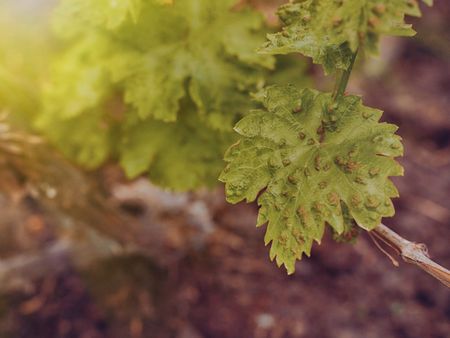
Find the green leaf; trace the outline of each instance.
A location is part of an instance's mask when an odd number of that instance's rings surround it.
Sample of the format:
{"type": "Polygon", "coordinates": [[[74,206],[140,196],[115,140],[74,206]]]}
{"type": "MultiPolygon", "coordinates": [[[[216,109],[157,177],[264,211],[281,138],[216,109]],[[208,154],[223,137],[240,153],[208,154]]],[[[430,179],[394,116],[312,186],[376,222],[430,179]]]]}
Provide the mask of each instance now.
{"type": "Polygon", "coordinates": [[[192,105],[183,104],[183,113],[176,123],[168,123],[149,119],[145,121],[128,121],[125,127],[124,138],[119,149],[120,162],[129,178],[133,178],[146,172],[154,183],[174,189],[183,191],[200,187],[212,187],[217,185],[217,178],[224,165],[222,155],[230,144],[237,138],[233,132],[218,132],[208,127],[199,117],[192,105]]]}
{"type": "Polygon", "coordinates": [[[350,214],[348,209],[344,203],[341,203],[343,218],[344,228],[342,232],[338,232],[333,229],[332,234],[334,240],[339,243],[349,243],[354,244],[361,230],[361,229],[356,223],[350,214]]]}
{"type": "MultiPolygon", "coordinates": [[[[59,5],[55,18],[55,25],[62,34],[69,36],[79,33],[79,30],[87,29],[85,27],[100,26],[109,30],[113,30],[118,28],[125,22],[130,19],[134,22],[138,21],[143,2],[142,0],[75,0],[62,0],[59,5]]],[[[156,2],[153,0],[146,0],[152,2],[156,2]]]]}
{"type": "MultiPolygon", "coordinates": [[[[115,110],[109,104],[115,95],[115,90],[110,80],[105,64],[97,61],[101,59],[106,60],[109,56],[105,47],[105,41],[92,37],[84,40],[65,51],[52,65],[52,81],[45,83],[43,90],[43,110],[36,119],[35,126],[41,132],[67,156],[88,169],[96,168],[109,158],[115,146],[117,124],[120,122],[120,117],[115,116],[115,110]]],[[[120,107],[120,103],[115,105],[120,107]]]]}
{"type": "Polygon", "coordinates": [[[332,95],[308,89],[300,90],[292,86],[273,86],[266,89],[259,97],[265,109],[251,112],[236,125],[235,129],[241,136],[241,140],[228,150],[225,159],[229,163],[219,179],[226,183],[227,200],[233,204],[243,200],[252,201],[258,198],[259,207],[258,226],[268,223],[265,239],[266,245],[271,241],[270,259],[276,258],[278,265],[284,264],[289,273],[293,273],[295,260],[300,259],[303,253],[309,254],[314,240],[320,243],[326,222],[338,233],[344,232],[343,208],[348,208],[348,212],[360,227],[370,230],[377,226],[383,217],[392,216],[395,212],[390,198],[398,196],[398,192],[388,177],[403,174],[403,169],[393,158],[402,154],[403,150],[400,137],[394,134],[397,129],[395,125],[379,122],[381,111],[363,106],[360,98],[356,96],[346,96],[333,103],[332,95]]]}
{"type": "Polygon", "coordinates": [[[88,114],[67,119],[60,119],[55,116],[48,115],[44,118],[38,119],[38,127],[45,127],[46,135],[49,140],[58,146],[64,155],[72,159],[83,166],[88,169],[93,169],[97,167],[107,160],[114,146],[117,135],[115,132],[115,126],[102,115],[102,111],[96,110],[90,110],[88,114]]]}
{"type": "Polygon", "coordinates": [[[130,177],[147,173],[156,183],[179,190],[214,184],[221,169],[223,152],[233,140],[232,126],[254,105],[249,99],[249,93],[261,87],[267,74],[274,65],[274,57],[255,53],[255,49],[263,42],[266,29],[261,15],[248,9],[237,11],[233,9],[234,0],[211,0],[155,1],[130,0],[122,2],[106,1],[64,0],[56,13],[56,29],[60,36],[65,37],[69,47],[61,55],[44,90],[44,109],[36,124],[61,150],[86,167],[95,168],[108,158],[117,157],[130,177]]]}
{"type": "MultiPolygon", "coordinates": [[[[220,129],[231,128],[234,118],[229,115],[242,114],[242,105],[245,101],[247,93],[263,80],[262,72],[263,68],[273,68],[274,60],[272,56],[260,55],[254,52],[263,40],[264,25],[262,17],[258,13],[247,10],[237,12],[229,10],[236,1],[200,0],[176,1],[171,5],[161,5],[154,1],[145,2],[134,0],[113,8],[110,1],[95,2],[89,1],[65,0],[57,16],[62,23],[55,26],[62,36],[75,29],[75,36],[82,40],[75,40],[75,44],[86,44],[84,40],[98,40],[99,46],[92,45],[92,51],[85,46],[86,58],[97,57],[96,65],[101,65],[110,76],[113,83],[123,90],[125,99],[138,113],[141,118],[151,117],[164,121],[175,121],[178,114],[180,100],[188,95],[195,102],[200,114],[205,115],[206,121],[210,121],[212,127],[220,129]],[[106,32],[103,26],[106,17],[121,24],[114,24],[114,30],[106,32]],[[139,8],[139,16],[132,21],[126,14],[134,7],[139,8]]],[[[61,83],[56,83],[55,87],[61,87],[61,83]]],[[[249,108],[246,103],[243,108],[249,108]]]]}
{"type": "Polygon", "coordinates": [[[105,41],[98,39],[86,39],[71,48],[61,55],[53,65],[52,73],[53,79],[44,85],[44,113],[40,118],[39,125],[45,127],[44,119],[51,123],[52,118],[61,119],[68,119],[79,116],[92,110],[97,108],[107,97],[111,96],[113,87],[109,78],[105,63],[99,62],[100,59],[106,59],[108,55],[105,45],[105,41]]]}
{"type": "MultiPolygon", "coordinates": [[[[350,63],[352,53],[361,47],[370,54],[377,53],[379,37],[383,35],[406,36],[413,36],[415,32],[410,24],[404,22],[404,15],[419,16],[421,15],[417,0],[363,0],[295,0],[281,6],[278,11],[278,15],[285,25],[282,32],[268,35],[268,42],[259,50],[263,53],[270,54],[283,54],[297,52],[312,58],[314,63],[322,64],[326,73],[330,73],[338,69],[347,69],[350,63]]],[[[426,4],[431,5],[433,1],[425,0],[426,4]]]]}

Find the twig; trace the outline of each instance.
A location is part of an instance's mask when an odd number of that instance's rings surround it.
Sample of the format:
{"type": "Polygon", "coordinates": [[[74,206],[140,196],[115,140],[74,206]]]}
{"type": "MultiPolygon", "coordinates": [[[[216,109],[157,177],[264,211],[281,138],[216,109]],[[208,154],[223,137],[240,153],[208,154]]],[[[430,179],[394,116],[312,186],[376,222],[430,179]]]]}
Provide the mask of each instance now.
{"type": "Polygon", "coordinates": [[[405,262],[416,265],[432,276],[437,279],[445,285],[450,288],[450,272],[449,270],[430,259],[427,248],[423,243],[415,243],[405,239],[383,224],[381,224],[370,233],[395,250],[402,258],[405,262]]]}

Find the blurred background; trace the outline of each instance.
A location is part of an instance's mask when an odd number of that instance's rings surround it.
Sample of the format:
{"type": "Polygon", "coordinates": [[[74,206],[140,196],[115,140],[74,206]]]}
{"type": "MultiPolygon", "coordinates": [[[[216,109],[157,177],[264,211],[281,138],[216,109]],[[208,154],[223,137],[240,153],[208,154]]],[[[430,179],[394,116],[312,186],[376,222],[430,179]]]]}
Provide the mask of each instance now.
{"type": "MultiPolygon", "coordinates": [[[[253,337],[257,338],[318,337],[351,338],[355,337],[441,338],[450,337],[450,290],[414,266],[402,264],[397,269],[364,233],[354,245],[334,243],[329,232],[320,246],[314,245],[312,257],[298,262],[296,274],[290,276],[270,262],[263,240],[264,230],[254,228],[257,208],[254,204],[227,205],[221,190],[176,194],[159,189],[143,178],[128,183],[116,165],[108,164],[94,172],[86,173],[67,161],[45,142],[28,132],[29,113],[39,106],[38,90],[33,83],[46,75],[49,62],[58,46],[53,42],[49,28],[49,17],[56,0],[0,0],[0,110],[5,112],[0,119],[0,338],[160,338],[253,337]],[[15,130],[6,120],[7,112],[20,130],[15,130]]],[[[423,7],[423,18],[410,20],[418,33],[414,38],[387,38],[382,41],[381,56],[357,66],[348,90],[363,95],[366,104],[385,110],[384,120],[397,124],[405,145],[405,156],[400,160],[405,169],[405,177],[394,179],[402,197],[395,201],[397,214],[384,222],[407,239],[427,244],[432,258],[450,268],[450,2],[437,0],[432,8],[423,7]]],[[[283,1],[248,0],[249,4],[264,13],[271,25],[276,26],[275,8],[283,1]]],[[[318,87],[330,85],[318,68],[309,64],[308,72],[318,87]]]]}

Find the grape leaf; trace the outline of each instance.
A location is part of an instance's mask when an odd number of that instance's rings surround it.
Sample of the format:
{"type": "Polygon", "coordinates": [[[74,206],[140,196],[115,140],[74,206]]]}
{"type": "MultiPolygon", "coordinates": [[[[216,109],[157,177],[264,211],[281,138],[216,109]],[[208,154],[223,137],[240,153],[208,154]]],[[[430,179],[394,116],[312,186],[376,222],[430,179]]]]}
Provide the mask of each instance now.
{"type": "MultiPolygon", "coordinates": [[[[376,53],[378,49],[378,40],[381,35],[412,36],[415,32],[410,24],[404,22],[404,15],[417,16],[421,15],[417,0],[362,0],[295,0],[280,7],[277,14],[285,25],[282,31],[277,33],[268,35],[268,42],[259,50],[263,53],[272,54],[282,54],[298,52],[312,58],[314,63],[322,64],[326,73],[330,73],[338,69],[344,69],[348,68],[353,53],[360,47],[370,54],[376,53]]],[[[432,5],[432,0],[424,0],[428,5],[432,5]]]]}
{"type": "Polygon", "coordinates": [[[399,195],[389,176],[403,175],[403,169],[393,158],[402,154],[403,150],[400,137],[393,133],[398,129],[395,125],[378,122],[382,114],[379,110],[363,106],[360,98],[356,96],[346,96],[334,102],[331,94],[323,93],[308,89],[300,90],[293,86],[271,86],[258,95],[265,109],[253,111],[236,125],[235,129],[242,138],[226,152],[225,160],[229,163],[220,176],[220,180],[226,183],[227,200],[233,204],[243,200],[252,201],[258,198],[259,209],[258,226],[268,223],[265,239],[266,244],[272,242],[270,257],[276,260],[278,265],[284,264],[289,273],[293,273],[295,260],[300,259],[303,253],[309,254],[314,240],[320,243],[326,222],[339,234],[345,229],[343,209],[348,207],[348,212],[360,227],[370,230],[377,226],[382,218],[395,214],[391,199],[399,195]]]}
{"type": "Polygon", "coordinates": [[[37,125],[63,152],[84,166],[93,169],[112,156],[119,158],[129,177],[146,173],[157,183],[180,191],[204,185],[211,186],[217,179],[224,150],[233,141],[232,126],[254,105],[248,98],[248,93],[262,86],[265,77],[274,65],[274,56],[259,55],[253,51],[264,41],[265,26],[261,15],[248,9],[238,11],[230,9],[235,2],[230,0],[142,1],[125,1],[116,7],[107,1],[64,0],[56,13],[56,29],[69,46],[60,56],[44,89],[44,108],[38,119],[37,125]]]}
{"type": "Polygon", "coordinates": [[[128,8],[138,0],[125,2],[123,6],[111,8],[103,4],[89,1],[66,0],[59,12],[61,24],[56,25],[59,32],[63,35],[76,27],[82,45],[84,39],[97,40],[100,45],[91,51],[85,48],[86,58],[93,54],[99,56],[97,64],[103,66],[113,82],[124,91],[124,98],[138,113],[142,118],[151,117],[164,121],[175,121],[178,113],[180,99],[188,95],[196,104],[199,112],[215,128],[224,129],[232,127],[234,117],[229,116],[243,113],[240,107],[247,108],[246,100],[247,93],[263,80],[262,72],[264,68],[274,68],[274,59],[270,56],[259,55],[253,52],[263,40],[264,25],[261,15],[250,10],[236,11],[229,10],[236,1],[200,0],[176,1],[171,5],[158,5],[156,1],[145,2],[139,1],[139,17],[135,20],[125,20],[128,8]],[[93,8],[102,9],[101,14],[106,17],[117,17],[116,11],[122,13],[119,25],[112,31],[105,31],[101,26],[102,20],[91,20],[97,11],[93,8]],[[104,53],[99,53],[97,49],[103,49],[104,53]],[[86,20],[94,24],[86,24],[86,20]]]}
{"type": "Polygon", "coordinates": [[[45,128],[47,122],[51,124],[53,119],[67,120],[88,113],[93,109],[97,109],[105,100],[112,95],[113,86],[107,73],[106,62],[99,62],[99,60],[108,60],[108,51],[105,45],[105,41],[100,39],[91,38],[84,40],[65,51],[52,66],[52,80],[45,84],[44,89],[44,113],[39,117],[38,125],[45,128]]]}
{"type": "Polygon", "coordinates": [[[223,154],[230,144],[236,140],[236,135],[230,131],[226,132],[217,131],[207,127],[196,112],[192,104],[183,103],[183,112],[175,123],[167,123],[151,119],[144,120],[126,121],[125,130],[122,134],[127,135],[122,141],[119,150],[120,162],[129,178],[133,178],[144,173],[148,174],[151,181],[162,186],[170,187],[175,190],[183,191],[199,187],[212,187],[217,185],[217,178],[223,167],[223,154]]]}
{"type": "MultiPolygon", "coordinates": [[[[80,29],[85,31],[86,27],[99,26],[109,30],[115,30],[130,18],[134,23],[138,20],[143,2],[142,0],[75,0],[62,0],[58,6],[56,15],[54,20],[54,24],[61,33],[67,36],[72,36],[79,33],[80,29]]],[[[151,2],[155,0],[146,0],[151,2]]]]}
{"type": "Polygon", "coordinates": [[[344,228],[343,228],[342,232],[338,232],[332,228],[332,236],[335,241],[339,243],[349,243],[354,244],[358,236],[362,229],[357,225],[355,221],[350,214],[348,209],[345,204],[341,202],[342,211],[344,228]]]}
{"type": "Polygon", "coordinates": [[[111,107],[110,103],[116,94],[114,87],[110,80],[106,67],[106,62],[98,62],[102,59],[108,60],[109,55],[105,46],[105,41],[92,37],[72,46],[57,58],[52,65],[52,80],[44,84],[43,91],[43,111],[39,113],[34,124],[36,128],[40,131],[68,157],[89,169],[96,168],[109,158],[115,147],[118,125],[121,119],[120,114],[115,112],[121,104],[114,104],[118,107],[111,107]]]}
{"type": "Polygon", "coordinates": [[[117,127],[103,115],[101,110],[95,109],[87,111],[88,113],[68,119],[53,117],[47,114],[45,119],[41,118],[38,121],[38,127],[45,126],[46,137],[52,142],[57,145],[64,155],[82,165],[88,169],[93,169],[97,167],[107,160],[114,147],[118,133],[114,132],[117,127]]]}

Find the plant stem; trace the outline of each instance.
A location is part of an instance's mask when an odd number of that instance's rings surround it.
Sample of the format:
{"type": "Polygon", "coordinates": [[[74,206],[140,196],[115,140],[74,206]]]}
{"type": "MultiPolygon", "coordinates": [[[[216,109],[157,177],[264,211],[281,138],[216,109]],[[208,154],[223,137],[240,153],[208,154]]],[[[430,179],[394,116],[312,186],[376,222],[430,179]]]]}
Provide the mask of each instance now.
{"type": "Polygon", "coordinates": [[[333,100],[336,100],[335,101],[343,95],[347,87],[350,76],[358,53],[358,49],[357,51],[355,51],[352,57],[349,67],[345,70],[340,72],[336,79],[335,87],[333,91],[333,100]]]}
{"type": "Polygon", "coordinates": [[[374,236],[395,250],[402,258],[405,262],[416,265],[448,287],[450,288],[450,272],[449,270],[430,259],[427,248],[423,243],[415,243],[405,239],[395,232],[383,224],[381,224],[371,232],[374,236]]]}

